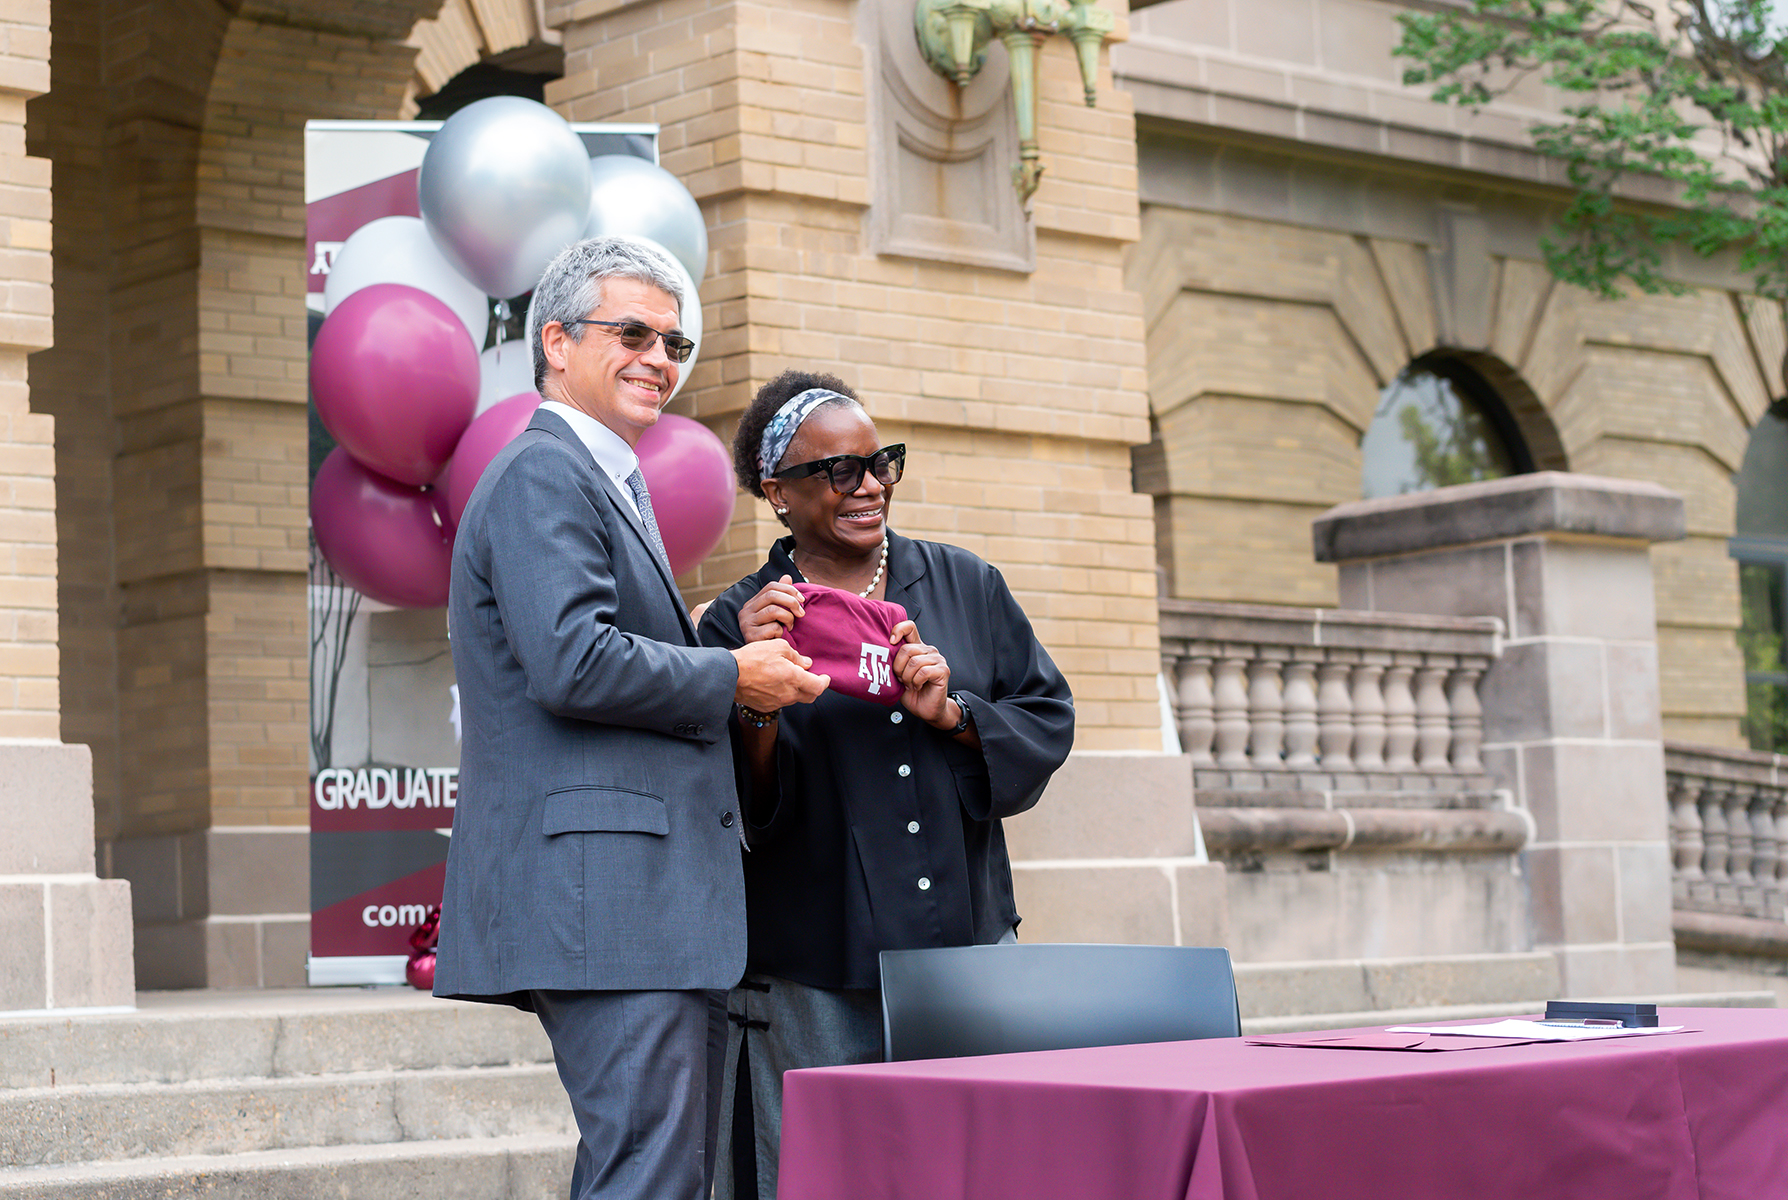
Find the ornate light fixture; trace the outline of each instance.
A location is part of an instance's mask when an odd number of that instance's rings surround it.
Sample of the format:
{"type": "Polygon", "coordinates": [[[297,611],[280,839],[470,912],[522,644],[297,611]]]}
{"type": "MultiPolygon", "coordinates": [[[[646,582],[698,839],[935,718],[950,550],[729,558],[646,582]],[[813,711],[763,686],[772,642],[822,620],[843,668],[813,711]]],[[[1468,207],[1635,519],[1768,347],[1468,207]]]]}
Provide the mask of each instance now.
{"type": "Polygon", "coordinates": [[[1099,48],[1116,27],[1113,15],[1089,0],[916,0],[915,29],[922,54],[933,69],[959,86],[966,86],[985,62],[988,43],[996,36],[1007,46],[1020,142],[1021,161],[1013,166],[1013,181],[1023,203],[1036,191],[1042,171],[1037,138],[1038,93],[1037,62],[1040,45],[1054,32],[1068,37],[1074,43],[1088,107],[1094,106],[1099,48]]]}

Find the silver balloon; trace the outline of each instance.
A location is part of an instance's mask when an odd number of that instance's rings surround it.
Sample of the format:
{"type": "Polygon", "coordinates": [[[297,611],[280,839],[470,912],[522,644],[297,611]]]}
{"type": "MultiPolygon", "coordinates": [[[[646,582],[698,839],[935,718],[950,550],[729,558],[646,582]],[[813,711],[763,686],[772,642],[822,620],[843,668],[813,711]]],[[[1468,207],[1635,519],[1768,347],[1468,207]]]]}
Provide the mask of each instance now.
{"type": "Polygon", "coordinates": [[[701,209],[689,190],[671,173],[644,159],[629,155],[603,155],[588,160],[591,189],[588,221],[584,229],[584,237],[620,235],[641,237],[658,244],[679,261],[698,286],[705,274],[708,251],[708,237],[701,209]]]}
{"type": "Polygon", "coordinates": [[[590,196],[589,158],[582,142],[562,117],[540,103],[517,97],[502,96],[483,99],[453,114],[435,135],[424,156],[418,180],[419,212],[434,242],[454,267],[489,295],[511,297],[532,290],[550,260],[579,237],[588,219],[590,196]]]}

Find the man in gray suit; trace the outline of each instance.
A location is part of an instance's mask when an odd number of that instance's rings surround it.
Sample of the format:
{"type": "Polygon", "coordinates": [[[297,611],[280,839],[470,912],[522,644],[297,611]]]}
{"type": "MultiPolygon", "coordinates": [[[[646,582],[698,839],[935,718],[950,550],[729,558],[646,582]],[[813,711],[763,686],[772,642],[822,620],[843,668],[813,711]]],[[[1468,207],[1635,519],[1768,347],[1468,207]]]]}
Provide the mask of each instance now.
{"type": "Polygon", "coordinates": [[[464,721],[458,804],[446,877],[435,995],[510,1003],[536,1012],[548,1035],[580,1129],[571,1196],[695,1200],[709,1195],[725,1040],[725,996],[746,962],[739,826],[727,716],[735,702],[761,712],[816,698],[829,682],[782,641],[759,642],[735,651],[700,647],[668,565],[634,447],[656,418],[693,346],[678,329],[683,298],[674,265],[655,248],[620,239],[591,239],[565,250],[546,271],[530,305],[529,332],[541,405],[528,428],[490,463],[465,508],[454,546],[448,623],[464,721]]]}

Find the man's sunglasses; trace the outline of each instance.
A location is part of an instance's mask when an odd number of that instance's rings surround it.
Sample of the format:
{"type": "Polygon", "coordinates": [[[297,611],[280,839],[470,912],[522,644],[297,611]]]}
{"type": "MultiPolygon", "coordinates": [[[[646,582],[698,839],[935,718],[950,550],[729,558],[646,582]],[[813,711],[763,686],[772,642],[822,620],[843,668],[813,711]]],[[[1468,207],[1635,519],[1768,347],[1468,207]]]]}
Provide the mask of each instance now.
{"type": "Polygon", "coordinates": [[[772,478],[789,479],[825,474],[833,492],[840,494],[854,493],[862,483],[866,472],[870,473],[886,488],[898,483],[903,475],[906,450],[904,443],[883,447],[870,456],[842,454],[791,466],[773,473],[772,478]]]}
{"type": "Polygon", "coordinates": [[[655,339],[662,340],[667,357],[677,363],[685,363],[696,348],[696,342],[682,335],[662,333],[643,323],[635,321],[611,321],[583,318],[559,322],[566,330],[579,325],[593,325],[611,327],[619,331],[616,336],[622,347],[631,352],[644,352],[650,349],[655,339]]]}

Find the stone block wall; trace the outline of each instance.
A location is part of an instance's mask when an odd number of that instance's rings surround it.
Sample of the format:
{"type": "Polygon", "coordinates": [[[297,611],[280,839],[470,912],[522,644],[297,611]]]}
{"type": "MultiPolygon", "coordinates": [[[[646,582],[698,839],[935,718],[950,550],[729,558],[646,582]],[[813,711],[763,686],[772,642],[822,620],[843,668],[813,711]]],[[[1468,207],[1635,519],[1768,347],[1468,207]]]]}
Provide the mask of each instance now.
{"type": "Polygon", "coordinates": [[[27,153],[24,125],[27,101],[49,88],[49,3],[11,4],[0,18],[0,526],[8,531],[0,543],[0,738],[56,739],[60,736],[56,594],[57,560],[55,473],[51,418],[30,406],[26,356],[51,342],[51,216],[49,163],[27,153]]]}
{"type": "Polygon", "coordinates": [[[1654,484],[1543,472],[1337,506],[1315,525],[1317,558],[1338,564],[1342,605],[1361,610],[1497,617],[1505,630],[1502,653],[1483,675],[1484,765],[1533,822],[1522,863],[1533,944],[1556,954],[1567,995],[1667,994],[1675,986],[1670,849],[1657,667],[1658,625],[1652,600],[1649,546],[1683,538],[1684,508],[1681,498],[1654,484]]]}
{"type": "MultiPolygon", "coordinates": [[[[547,100],[572,120],[651,121],[662,125],[662,162],[692,188],[710,222],[711,266],[702,288],[706,347],[678,404],[725,436],[758,385],[788,366],[836,372],[860,390],[885,439],[910,444],[909,467],[891,514],[902,532],[961,544],[1000,566],[1075,688],[1081,748],[1159,749],[1151,503],[1131,490],[1129,446],[1146,439],[1142,323],[1121,271],[1124,246],[1136,236],[1133,127],[1125,96],[1102,85],[1097,109],[1085,109],[1069,46],[1050,43],[1043,56],[1041,141],[1048,170],[1034,203],[1036,271],[1027,273],[875,254],[867,242],[868,210],[896,187],[870,160],[870,19],[892,0],[719,3],[708,0],[589,0],[547,7],[547,22],[564,32],[566,77],[548,88],[547,100]]],[[[756,567],[779,529],[762,507],[742,503],[723,547],[683,582],[690,600],[705,599],[756,567]]]]}

